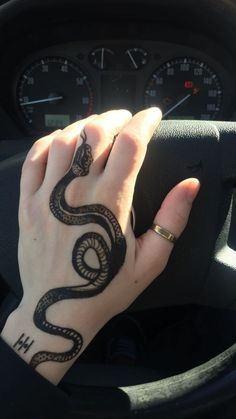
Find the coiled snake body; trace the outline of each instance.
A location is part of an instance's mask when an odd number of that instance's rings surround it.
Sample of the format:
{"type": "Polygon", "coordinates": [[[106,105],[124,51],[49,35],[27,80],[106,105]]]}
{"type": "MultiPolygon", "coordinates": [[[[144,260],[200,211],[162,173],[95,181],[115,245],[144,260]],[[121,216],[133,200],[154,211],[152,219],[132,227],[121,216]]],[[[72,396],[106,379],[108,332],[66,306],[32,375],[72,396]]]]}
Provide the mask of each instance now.
{"type": "Polygon", "coordinates": [[[78,148],[76,152],[70,169],[62,179],[57,184],[52,192],[49,204],[52,214],[61,222],[68,225],[72,225],[97,224],[103,228],[107,234],[110,242],[109,245],[102,235],[96,232],[88,232],[79,237],[74,246],[72,256],[72,265],[80,277],[87,281],[87,284],[57,288],[50,290],[42,296],[37,305],[34,314],[34,323],[41,330],[52,335],[60,336],[73,342],[73,347],[68,351],[61,353],[57,353],[46,351],[41,351],[34,354],[29,364],[35,369],[41,363],[47,361],[52,361],[63,362],[71,360],[78,354],[83,344],[83,339],[80,333],[72,329],[51,324],[46,317],[46,313],[48,308],[59,301],[67,299],[87,298],[92,297],[102,292],[118,272],[124,262],[126,251],[126,241],[119,224],[116,218],[111,211],[104,206],[100,204],[85,205],[80,207],[72,207],[68,205],[65,199],[65,192],[68,185],[77,177],[88,175],[90,166],[93,160],[91,152],[91,146],[86,143],[87,139],[85,131],[81,133],[82,143],[78,148]],[[99,264],[99,268],[89,267],[85,260],[85,254],[90,248],[96,253],[99,264]]]}

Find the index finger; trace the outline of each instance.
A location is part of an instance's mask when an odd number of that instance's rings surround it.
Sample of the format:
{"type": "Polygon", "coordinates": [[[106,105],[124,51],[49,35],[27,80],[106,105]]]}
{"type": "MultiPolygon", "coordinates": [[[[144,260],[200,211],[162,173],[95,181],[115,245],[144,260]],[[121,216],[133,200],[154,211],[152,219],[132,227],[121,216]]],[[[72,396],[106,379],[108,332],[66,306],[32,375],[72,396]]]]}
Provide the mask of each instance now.
{"type": "Polygon", "coordinates": [[[128,186],[131,192],[134,188],[137,176],[137,175],[141,167],[146,153],[147,145],[161,120],[162,114],[159,108],[150,108],[136,114],[125,126],[116,138],[116,139],[107,162],[104,174],[110,184],[113,185],[113,190],[121,192],[128,186]]]}

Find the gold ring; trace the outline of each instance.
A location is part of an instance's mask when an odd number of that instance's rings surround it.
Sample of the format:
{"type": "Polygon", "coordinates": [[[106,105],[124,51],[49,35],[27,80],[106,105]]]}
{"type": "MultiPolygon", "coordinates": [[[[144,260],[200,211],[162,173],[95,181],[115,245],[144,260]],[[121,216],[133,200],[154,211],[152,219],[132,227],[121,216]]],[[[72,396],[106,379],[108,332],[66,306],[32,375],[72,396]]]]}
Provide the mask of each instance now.
{"type": "Polygon", "coordinates": [[[131,226],[134,232],[136,222],[135,211],[134,212],[134,207],[132,206],[130,214],[131,222],[131,226]]]}
{"type": "Polygon", "coordinates": [[[176,244],[177,238],[171,232],[164,228],[154,223],[153,223],[151,227],[149,228],[159,235],[174,244],[175,242],[176,244]]]}

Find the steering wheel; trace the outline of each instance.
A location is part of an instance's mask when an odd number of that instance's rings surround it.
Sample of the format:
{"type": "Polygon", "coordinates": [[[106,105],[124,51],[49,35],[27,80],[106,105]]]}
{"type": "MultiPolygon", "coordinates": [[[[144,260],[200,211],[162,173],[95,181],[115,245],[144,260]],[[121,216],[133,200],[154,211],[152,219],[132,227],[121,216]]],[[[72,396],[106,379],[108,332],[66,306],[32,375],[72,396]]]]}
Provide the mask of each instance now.
{"type": "MultiPolygon", "coordinates": [[[[178,182],[188,177],[198,177],[201,183],[201,189],[193,208],[187,228],[177,243],[166,270],[139,298],[133,305],[133,310],[190,303],[235,309],[236,285],[236,253],[227,244],[231,213],[231,205],[236,176],[236,122],[171,121],[163,121],[149,145],[146,157],[138,177],[134,197],[134,209],[136,217],[135,235],[141,234],[150,226],[157,209],[168,191],[178,182]]],[[[236,395],[236,343],[222,353],[209,361],[191,370],[172,377],[133,386],[115,388],[71,386],[72,400],[79,418],[145,418],[174,419],[188,417],[194,418],[196,413],[208,412],[211,408],[233,399],[236,395]]],[[[20,154],[0,163],[0,194],[1,198],[0,215],[0,274],[9,288],[19,299],[22,292],[17,265],[17,240],[18,232],[17,209],[20,173],[24,155],[20,154]]]]}

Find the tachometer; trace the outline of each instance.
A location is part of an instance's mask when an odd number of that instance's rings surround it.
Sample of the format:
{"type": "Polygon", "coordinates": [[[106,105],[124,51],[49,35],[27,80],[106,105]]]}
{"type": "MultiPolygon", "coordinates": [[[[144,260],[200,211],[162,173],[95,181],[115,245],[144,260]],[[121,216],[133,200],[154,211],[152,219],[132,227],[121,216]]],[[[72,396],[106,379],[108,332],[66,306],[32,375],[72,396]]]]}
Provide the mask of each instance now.
{"type": "Polygon", "coordinates": [[[91,84],[86,74],[73,61],[60,57],[49,57],[39,60],[25,70],[20,79],[17,88],[17,97],[18,105],[23,116],[28,125],[35,131],[40,132],[52,131],[53,129],[62,128],[71,123],[79,119],[86,117],[92,113],[94,99],[91,84]]]}
{"type": "Polygon", "coordinates": [[[199,60],[191,58],[177,58],[165,63],[152,74],[147,84],[144,95],[145,107],[158,106],[162,109],[164,119],[195,119],[208,120],[217,119],[220,113],[222,106],[222,97],[223,95],[221,83],[216,73],[205,63],[199,60]]]}

